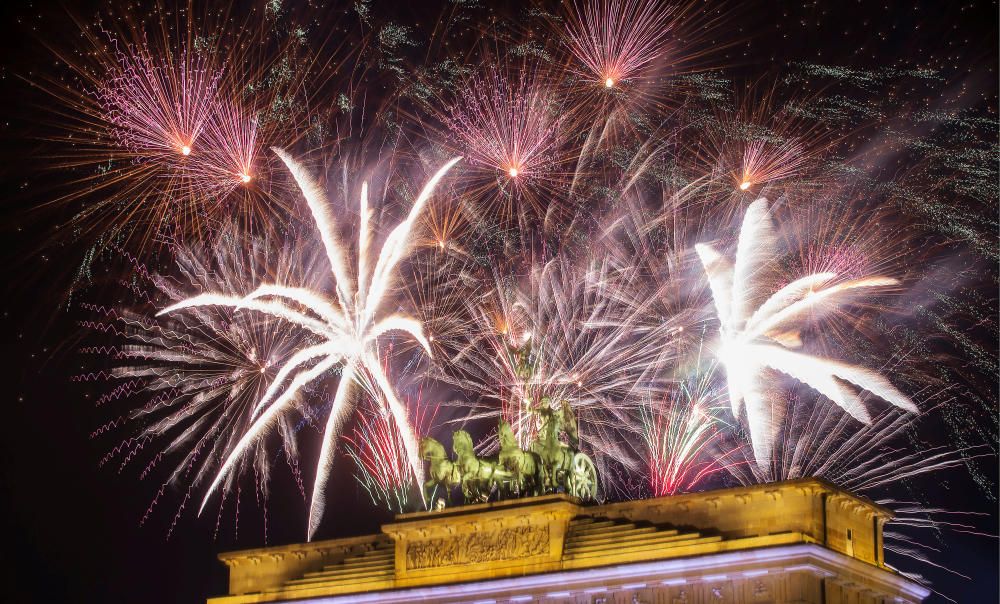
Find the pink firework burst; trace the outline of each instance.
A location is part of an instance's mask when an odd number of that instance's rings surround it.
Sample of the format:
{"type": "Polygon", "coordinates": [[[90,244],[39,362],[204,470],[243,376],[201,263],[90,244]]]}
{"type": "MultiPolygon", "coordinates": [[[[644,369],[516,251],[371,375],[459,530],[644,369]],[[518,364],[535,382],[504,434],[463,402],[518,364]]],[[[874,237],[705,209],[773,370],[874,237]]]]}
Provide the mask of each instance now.
{"type": "Polygon", "coordinates": [[[105,82],[96,92],[111,128],[111,134],[120,146],[142,159],[166,160],[180,165],[198,149],[198,141],[217,105],[218,91],[222,70],[213,66],[204,56],[184,48],[174,55],[155,56],[147,44],[125,45],[112,38],[117,64],[110,69],[105,82]]]}
{"type": "Polygon", "coordinates": [[[161,57],[154,56],[147,44],[135,45],[120,49],[114,40],[117,63],[111,70],[107,83],[98,88],[98,97],[105,111],[113,139],[139,162],[154,162],[179,184],[179,191],[217,199],[224,197],[240,186],[250,186],[255,176],[254,161],[258,154],[258,120],[252,112],[238,103],[227,99],[222,87],[224,68],[213,65],[205,58],[209,53],[191,52],[182,47],[175,55],[168,52],[161,57]]]}
{"type": "Polygon", "coordinates": [[[558,132],[561,121],[558,106],[540,83],[540,78],[528,70],[522,70],[515,79],[494,68],[470,81],[466,94],[448,109],[443,119],[450,131],[453,144],[465,155],[467,163],[477,176],[472,187],[475,198],[495,201],[500,197],[508,200],[514,197],[526,199],[536,211],[542,209],[541,192],[550,188],[559,179],[558,132]]]}
{"type": "Polygon", "coordinates": [[[644,69],[664,54],[671,27],[668,19],[673,11],[670,7],[654,0],[587,0],[581,3],[574,2],[569,11],[565,34],[570,52],[577,61],[572,70],[584,80],[609,89],[638,76],[644,69]]]}
{"type": "Polygon", "coordinates": [[[770,190],[794,182],[792,193],[824,188],[830,184],[819,178],[818,164],[836,145],[838,137],[835,131],[804,119],[798,111],[788,109],[810,103],[809,95],[793,94],[791,100],[782,98],[774,87],[760,83],[734,89],[734,106],[730,108],[716,108],[713,118],[689,148],[691,155],[701,165],[695,169],[703,170],[706,162],[722,190],[734,193],[738,198],[744,194],[758,196],[766,189],[770,190]]]}
{"type": "Polygon", "coordinates": [[[798,175],[809,163],[811,158],[796,140],[772,141],[761,139],[752,139],[745,143],[741,168],[733,172],[733,176],[736,186],[742,191],[748,191],[755,185],[783,180],[798,175]]]}
{"type": "Polygon", "coordinates": [[[201,186],[202,190],[221,197],[241,186],[250,186],[256,175],[255,160],[259,152],[258,131],[258,119],[239,104],[231,102],[218,103],[207,125],[203,139],[207,151],[192,167],[195,179],[201,186]]]}

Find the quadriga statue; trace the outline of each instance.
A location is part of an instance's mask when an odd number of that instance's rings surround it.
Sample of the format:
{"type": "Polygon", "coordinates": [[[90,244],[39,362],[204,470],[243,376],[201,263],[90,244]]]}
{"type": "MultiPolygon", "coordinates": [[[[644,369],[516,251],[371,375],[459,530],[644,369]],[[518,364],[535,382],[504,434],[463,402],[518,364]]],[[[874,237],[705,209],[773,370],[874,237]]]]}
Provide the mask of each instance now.
{"type": "Polygon", "coordinates": [[[597,491],[597,478],[596,469],[591,459],[579,450],[579,440],[576,420],[570,405],[564,400],[556,408],[546,402],[534,411],[539,423],[538,435],[526,451],[522,449],[510,424],[502,420],[498,426],[499,454],[497,458],[481,458],[476,455],[471,437],[464,429],[453,433],[454,460],[447,459],[443,445],[432,438],[421,439],[420,456],[429,463],[428,479],[423,486],[426,500],[430,501],[436,491],[449,499],[452,488],[460,485],[466,503],[486,502],[492,497],[502,498],[564,492],[584,500],[595,499],[597,491]]]}

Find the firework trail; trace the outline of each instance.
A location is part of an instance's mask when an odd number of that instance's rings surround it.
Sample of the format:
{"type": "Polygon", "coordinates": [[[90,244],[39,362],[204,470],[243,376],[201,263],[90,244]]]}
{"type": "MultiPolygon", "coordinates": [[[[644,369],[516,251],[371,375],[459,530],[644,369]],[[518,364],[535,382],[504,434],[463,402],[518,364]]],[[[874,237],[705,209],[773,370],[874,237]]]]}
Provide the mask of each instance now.
{"type": "Polygon", "coordinates": [[[184,310],[218,306],[262,313],[310,331],[322,341],[300,349],[282,366],[254,409],[254,422],[232,449],[205,495],[201,509],[237,463],[293,402],[301,389],[340,365],[342,370],[327,423],[310,508],[308,534],[310,539],[319,525],[325,505],[325,490],[341,425],[350,410],[351,385],[363,384],[385,397],[406,446],[407,456],[415,476],[422,478],[423,473],[414,436],[403,404],[396,398],[390,381],[378,359],[375,347],[379,337],[392,332],[402,332],[410,335],[430,354],[430,348],[419,323],[408,316],[397,314],[382,318],[376,317],[390,291],[396,266],[411,246],[410,231],[438,182],[460,158],[452,159],[430,179],[415,201],[408,217],[389,234],[374,263],[370,267],[369,248],[371,238],[367,183],[362,184],[360,199],[360,223],[356,275],[352,276],[347,265],[348,249],[340,239],[336,221],[322,188],[305,168],[283,150],[275,150],[299,185],[319,232],[335,282],[336,299],[330,301],[317,291],[277,284],[265,284],[243,297],[210,293],[189,298],[160,311],[160,315],[184,310]],[[301,306],[304,311],[289,306],[287,301],[301,306]]]}

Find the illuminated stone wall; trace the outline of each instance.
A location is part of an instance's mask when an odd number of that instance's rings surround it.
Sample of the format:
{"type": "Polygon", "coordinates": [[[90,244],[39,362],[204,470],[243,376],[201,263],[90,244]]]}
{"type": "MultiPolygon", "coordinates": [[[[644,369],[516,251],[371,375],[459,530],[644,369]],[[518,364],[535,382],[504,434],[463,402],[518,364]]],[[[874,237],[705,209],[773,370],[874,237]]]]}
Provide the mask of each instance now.
{"type": "Polygon", "coordinates": [[[549,496],[399,515],[377,535],[221,554],[230,571],[230,595],[211,599],[210,604],[240,604],[254,602],[465,602],[640,603],[784,602],[881,604],[889,602],[920,602],[928,591],[885,567],[881,549],[881,528],[891,512],[819,480],[807,479],[780,483],[586,507],[566,496],[549,496]]]}

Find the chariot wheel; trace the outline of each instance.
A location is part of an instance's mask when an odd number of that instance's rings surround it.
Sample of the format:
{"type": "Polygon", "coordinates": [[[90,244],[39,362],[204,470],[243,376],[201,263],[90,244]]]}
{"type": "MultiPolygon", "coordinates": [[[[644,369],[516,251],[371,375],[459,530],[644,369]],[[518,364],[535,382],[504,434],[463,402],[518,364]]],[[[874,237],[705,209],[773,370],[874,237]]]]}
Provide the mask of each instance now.
{"type": "Polygon", "coordinates": [[[591,459],[586,454],[577,452],[573,459],[571,471],[569,479],[570,494],[573,496],[583,500],[591,500],[596,498],[597,490],[597,476],[596,469],[591,459]]]}

